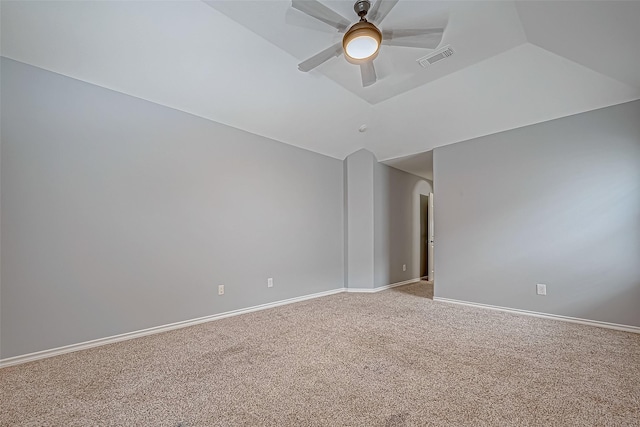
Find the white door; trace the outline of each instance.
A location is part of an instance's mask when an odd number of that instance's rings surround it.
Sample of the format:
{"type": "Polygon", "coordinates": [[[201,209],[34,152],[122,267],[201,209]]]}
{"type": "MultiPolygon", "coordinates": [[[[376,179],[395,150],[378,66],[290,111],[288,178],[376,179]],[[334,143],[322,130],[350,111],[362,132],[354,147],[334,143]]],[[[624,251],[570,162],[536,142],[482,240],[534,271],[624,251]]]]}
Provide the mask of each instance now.
{"type": "Polygon", "coordinates": [[[427,252],[428,280],[433,282],[434,278],[434,224],[433,211],[434,213],[433,204],[433,193],[430,193],[428,203],[428,223],[427,246],[427,252]]]}

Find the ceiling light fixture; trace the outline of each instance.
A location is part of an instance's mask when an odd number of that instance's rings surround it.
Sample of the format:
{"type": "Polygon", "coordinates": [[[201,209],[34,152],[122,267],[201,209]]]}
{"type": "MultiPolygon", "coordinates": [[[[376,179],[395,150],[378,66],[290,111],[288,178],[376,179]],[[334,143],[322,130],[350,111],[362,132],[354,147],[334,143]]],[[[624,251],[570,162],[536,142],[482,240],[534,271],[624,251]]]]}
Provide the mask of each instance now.
{"type": "Polygon", "coordinates": [[[400,0],[376,0],[372,7],[370,0],[356,0],[354,6],[354,10],[360,19],[355,24],[318,0],[291,0],[292,8],[301,12],[342,32],[346,32],[341,40],[302,62],[298,64],[298,69],[303,72],[309,72],[327,61],[344,54],[346,61],[359,66],[363,88],[376,83],[377,79],[374,61],[381,49],[381,44],[415,48],[436,49],[440,44],[445,28],[388,29],[384,31],[378,29],[382,22],[400,0]]]}
{"type": "Polygon", "coordinates": [[[360,16],[360,21],[352,26],[345,34],[343,38],[343,48],[346,58],[353,63],[360,63],[374,59],[377,55],[382,41],[382,35],[379,29],[373,24],[367,21],[365,17],[369,11],[370,3],[368,0],[360,0],[355,3],[354,8],[355,12],[360,16]]]}

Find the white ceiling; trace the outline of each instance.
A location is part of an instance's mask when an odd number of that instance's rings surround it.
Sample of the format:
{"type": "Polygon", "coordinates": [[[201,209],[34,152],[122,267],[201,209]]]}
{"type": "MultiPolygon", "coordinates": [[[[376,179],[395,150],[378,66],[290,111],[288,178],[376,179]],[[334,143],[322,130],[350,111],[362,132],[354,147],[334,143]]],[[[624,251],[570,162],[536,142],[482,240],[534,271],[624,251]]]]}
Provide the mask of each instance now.
{"type": "MultiPolygon", "coordinates": [[[[47,1],[1,2],[1,52],[3,56],[187,112],[231,126],[340,159],[364,147],[383,160],[404,157],[447,144],[640,98],[640,55],[636,54],[640,35],[640,2],[591,1],[553,2],[438,2],[401,0],[383,23],[381,28],[447,25],[442,44],[451,44],[456,55],[425,70],[414,61],[430,50],[386,46],[375,61],[380,82],[362,89],[358,70],[338,56],[309,73],[299,72],[296,64],[339,40],[340,34],[291,8],[289,1],[140,1],[67,2],[47,1]],[[357,132],[362,123],[369,125],[366,133],[357,132]]],[[[353,0],[324,3],[345,16],[351,17],[353,0]]]]}
{"type": "Polygon", "coordinates": [[[417,176],[433,181],[433,150],[389,160],[382,162],[390,166],[403,170],[417,176]]]}
{"type": "MultiPolygon", "coordinates": [[[[391,46],[382,46],[380,53],[374,61],[379,82],[370,87],[362,88],[359,66],[348,63],[342,56],[330,60],[311,72],[323,74],[364,100],[372,104],[380,102],[505,51],[527,41],[513,2],[484,2],[400,1],[384,20],[380,26],[382,30],[401,29],[445,28],[441,46],[451,45],[456,54],[445,61],[428,69],[423,68],[415,61],[434,50],[391,46]]],[[[332,45],[341,41],[343,34],[291,7],[291,1],[274,2],[270,1],[206,1],[214,8],[290,54],[300,62],[332,45]]],[[[355,23],[358,18],[353,9],[354,0],[334,1],[323,1],[323,3],[355,23]]]]}

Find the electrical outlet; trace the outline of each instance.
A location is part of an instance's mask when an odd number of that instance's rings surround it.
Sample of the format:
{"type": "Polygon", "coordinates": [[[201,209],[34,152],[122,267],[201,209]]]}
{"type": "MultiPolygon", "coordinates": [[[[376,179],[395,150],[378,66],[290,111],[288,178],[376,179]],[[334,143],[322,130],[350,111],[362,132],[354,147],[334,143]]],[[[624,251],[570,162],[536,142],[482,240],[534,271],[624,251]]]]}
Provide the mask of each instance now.
{"type": "Polygon", "coordinates": [[[403,264],[403,271],[406,271],[406,264],[403,264]]]}
{"type": "Polygon", "coordinates": [[[267,281],[267,286],[269,287],[273,287],[273,278],[268,278],[267,281]]]}
{"type": "Polygon", "coordinates": [[[536,286],[537,294],[540,295],[546,295],[546,284],[537,284],[536,286]]]}
{"type": "Polygon", "coordinates": [[[224,295],[224,285],[218,285],[218,295],[224,295]]]}

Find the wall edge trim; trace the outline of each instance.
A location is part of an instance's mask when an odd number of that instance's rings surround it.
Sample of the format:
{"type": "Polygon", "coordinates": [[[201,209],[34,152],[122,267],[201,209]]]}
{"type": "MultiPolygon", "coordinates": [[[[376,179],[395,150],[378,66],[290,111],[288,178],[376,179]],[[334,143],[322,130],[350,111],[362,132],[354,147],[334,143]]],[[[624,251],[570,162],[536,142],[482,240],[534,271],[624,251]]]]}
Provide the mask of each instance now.
{"type": "Polygon", "coordinates": [[[419,282],[421,278],[416,278],[370,289],[364,288],[339,288],[258,305],[207,316],[144,329],[111,336],[31,353],[0,359],[0,369],[47,358],[106,345],[183,328],[239,315],[267,309],[289,304],[345,292],[350,293],[374,293],[404,285],[419,282]]]}
{"type": "Polygon", "coordinates": [[[396,287],[418,282],[422,279],[419,278],[411,279],[382,286],[373,288],[344,288],[344,291],[348,293],[374,293],[389,289],[396,287]]]}
{"type": "Polygon", "coordinates": [[[434,297],[434,301],[468,306],[516,314],[567,322],[616,330],[640,334],[640,327],[630,325],[626,325],[586,319],[567,316],[519,309],[491,305],[439,297],[434,297]]]}
{"type": "Polygon", "coordinates": [[[73,352],[142,337],[209,322],[225,318],[267,309],[302,301],[331,295],[344,292],[344,288],[337,288],[335,289],[291,298],[211,315],[130,332],[59,347],[11,357],[0,360],[0,368],[12,366],[73,352]]]}

